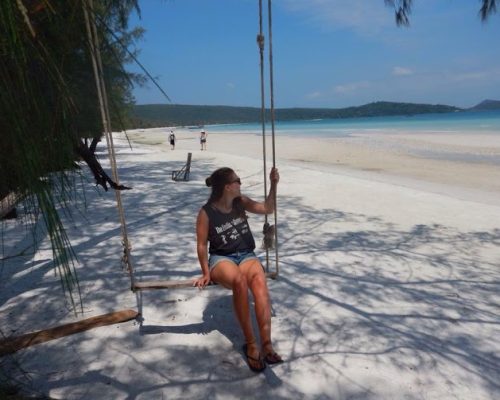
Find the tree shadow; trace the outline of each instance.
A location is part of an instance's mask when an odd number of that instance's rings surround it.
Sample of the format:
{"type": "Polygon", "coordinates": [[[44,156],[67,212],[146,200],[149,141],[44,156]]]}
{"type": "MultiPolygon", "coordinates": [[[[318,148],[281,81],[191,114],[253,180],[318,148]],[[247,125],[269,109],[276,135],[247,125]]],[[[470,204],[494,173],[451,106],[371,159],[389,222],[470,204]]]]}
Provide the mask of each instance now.
{"type": "MultiPolygon", "coordinates": [[[[290,381],[318,374],[344,388],[351,398],[379,398],[376,387],[363,381],[362,375],[353,372],[361,360],[369,365],[374,377],[381,371],[418,379],[420,387],[446,386],[451,396],[460,397],[461,381],[470,380],[492,398],[500,397],[500,355],[496,338],[500,336],[499,296],[500,288],[500,229],[485,231],[464,230],[438,224],[418,224],[402,227],[382,217],[344,211],[333,204],[324,207],[312,206],[300,195],[279,196],[280,278],[269,283],[274,308],[273,329],[278,347],[286,359],[278,378],[266,376],[267,385],[257,388],[240,352],[241,334],[234,318],[230,293],[207,295],[199,323],[166,322],[165,315],[189,314],[190,320],[199,320],[198,305],[189,309],[198,292],[163,291],[155,296],[169,305],[158,308],[162,322],[131,327],[124,333],[98,341],[87,335],[93,346],[82,344],[82,336],[38,347],[36,358],[43,359],[44,365],[31,364],[38,375],[33,378],[34,385],[69,393],[86,378],[94,379],[96,385],[87,385],[85,395],[89,399],[100,390],[123,393],[130,399],[166,392],[175,397],[205,398],[230,397],[239,392],[262,397],[271,389],[275,398],[305,398],[306,394],[290,381]],[[208,335],[215,332],[230,341],[234,351],[229,352],[225,343],[178,344],[174,339],[186,335],[208,335]],[[57,366],[62,372],[52,379],[45,365],[57,366]],[[73,350],[74,355],[60,350],[61,346],[73,350]],[[113,368],[129,370],[122,376],[113,368]],[[91,365],[83,365],[81,360],[92,360],[91,365]]],[[[171,182],[170,171],[178,168],[178,162],[135,162],[131,160],[119,171],[134,189],[122,194],[137,276],[141,280],[179,279],[196,276],[199,272],[195,248],[195,221],[198,210],[209,196],[203,179],[218,166],[211,160],[193,160],[191,182],[171,182]]],[[[69,231],[79,258],[78,268],[86,312],[137,306],[136,298],[129,291],[129,278],[121,268],[120,232],[113,192],[89,195],[89,203],[99,200],[99,207],[92,210],[92,218],[77,220],[69,231]]],[[[18,301],[6,306],[9,297],[2,297],[2,325],[15,328],[31,322],[32,315],[48,315],[39,322],[44,327],[71,317],[69,310],[55,305],[57,278],[51,280],[41,274],[35,301],[18,301]]],[[[262,188],[260,171],[246,175],[243,191],[258,199],[262,188]]],[[[258,242],[262,218],[252,216],[250,224],[258,242]]],[[[401,390],[401,397],[412,398],[413,394],[401,390]]],[[[155,297],[146,295],[153,306],[155,297]]],[[[26,350],[25,359],[35,353],[26,350]]],[[[21,297],[22,289],[13,294],[21,297]]]]}
{"type": "Polygon", "coordinates": [[[359,355],[370,356],[380,366],[389,364],[402,371],[436,369],[437,377],[453,383],[455,378],[439,366],[454,365],[464,376],[471,375],[482,381],[486,390],[495,397],[500,393],[500,356],[490,339],[500,334],[500,320],[498,312],[498,295],[500,291],[499,252],[492,258],[491,248],[499,248],[500,230],[462,232],[456,229],[439,225],[416,225],[407,230],[400,229],[379,219],[327,210],[302,211],[295,217],[285,217],[287,225],[303,228],[293,230],[293,236],[283,232],[281,264],[282,274],[277,295],[280,306],[294,311],[296,320],[288,330],[299,332],[294,338],[291,349],[308,348],[312,350],[306,355],[300,350],[291,358],[318,357],[325,360],[342,354],[342,363],[347,365],[359,355]],[[342,224],[356,222],[362,225],[372,225],[371,229],[342,231],[342,224]]]}

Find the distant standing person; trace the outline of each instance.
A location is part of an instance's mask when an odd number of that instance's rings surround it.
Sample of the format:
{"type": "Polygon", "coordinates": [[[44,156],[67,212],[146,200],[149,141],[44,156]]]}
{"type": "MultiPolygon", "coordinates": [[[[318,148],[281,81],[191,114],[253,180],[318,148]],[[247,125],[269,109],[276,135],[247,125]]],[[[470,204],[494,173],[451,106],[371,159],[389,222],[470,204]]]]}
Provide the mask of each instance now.
{"type": "Polygon", "coordinates": [[[202,130],[200,134],[200,140],[201,150],[206,150],[207,134],[205,131],[206,130],[202,130]]]}
{"type": "Polygon", "coordinates": [[[169,141],[171,146],[171,150],[174,150],[175,148],[175,142],[176,140],[174,132],[171,129],[169,137],[169,141]]]}

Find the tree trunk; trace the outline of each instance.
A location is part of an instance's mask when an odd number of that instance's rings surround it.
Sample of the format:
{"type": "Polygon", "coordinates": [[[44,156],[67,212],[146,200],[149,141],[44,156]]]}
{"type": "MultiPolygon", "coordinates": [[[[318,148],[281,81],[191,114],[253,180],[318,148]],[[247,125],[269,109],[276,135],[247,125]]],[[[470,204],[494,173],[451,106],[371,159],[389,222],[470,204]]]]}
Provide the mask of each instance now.
{"type": "Polygon", "coordinates": [[[91,170],[93,174],[97,184],[102,186],[107,192],[108,188],[108,184],[112,188],[116,190],[127,190],[132,189],[123,185],[119,185],[114,182],[106,173],[100,164],[95,155],[95,151],[97,144],[100,140],[99,138],[94,138],[90,147],[84,141],[80,140],[76,148],[77,154],[84,160],[91,170]]]}

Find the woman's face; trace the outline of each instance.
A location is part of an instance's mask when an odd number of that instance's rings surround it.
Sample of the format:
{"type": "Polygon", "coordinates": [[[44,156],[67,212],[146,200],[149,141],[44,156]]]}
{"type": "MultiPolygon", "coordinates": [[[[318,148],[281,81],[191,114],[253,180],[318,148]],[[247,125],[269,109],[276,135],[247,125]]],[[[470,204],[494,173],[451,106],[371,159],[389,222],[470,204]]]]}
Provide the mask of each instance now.
{"type": "Polygon", "coordinates": [[[236,196],[240,196],[241,194],[240,192],[241,182],[240,178],[234,173],[230,176],[230,178],[227,184],[226,183],[226,188],[231,191],[231,193],[235,195],[236,196]]]}

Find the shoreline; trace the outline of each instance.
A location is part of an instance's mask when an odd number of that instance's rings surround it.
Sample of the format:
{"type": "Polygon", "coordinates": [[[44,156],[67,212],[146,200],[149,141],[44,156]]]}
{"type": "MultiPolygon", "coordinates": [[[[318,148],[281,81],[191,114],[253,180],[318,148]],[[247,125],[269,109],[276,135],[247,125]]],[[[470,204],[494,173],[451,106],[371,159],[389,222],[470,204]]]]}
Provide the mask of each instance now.
{"type": "MultiPolygon", "coordinates": [[[[276,156],[278,167],[280,162],[293,162],[318,169],[326,169],[331,173],[362,175],[368,179],[404,181],[409,185],[416,185],[421,188],[428,184],[435,190],[440,185],[439,192],[446,193],[447,186],[455,195],[461,189],[468,193],[466,197],[480,199],[483,193],[489,203],[500,200],[500,135],[496,134],[473,133],[463,132],[455,134],[426,134],[404,131],[397,134],[389,133],[356,133],[349,137],[331,138],[301,138],[290,136],[276,136],[276,156]],[[475,195],[471,196],[472,191],[479,191],[475,195]]],[[[215,153],[228,154],[236,154],[254,159],[262,159],[262,137],[254,134],[208,133],[208,152],[199,152],[198,132],[176,129],[177,142],[176,149],[172,154],[184,151],[196,152],[196,157],[206,158],[215,153]]],[[[133,131],[127,132],[131,141],[142,145],[163,147],[169,151],[166,140],[170,128],[157,128],[153,130],[141,132],[133,131]]],[[[269,137],[266,144],[268,161],[272,156],[271,141],[269,137]]]]}

